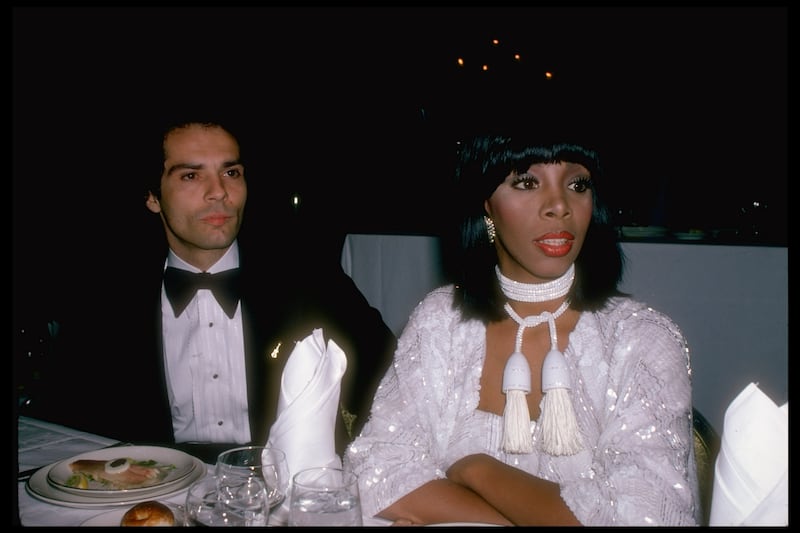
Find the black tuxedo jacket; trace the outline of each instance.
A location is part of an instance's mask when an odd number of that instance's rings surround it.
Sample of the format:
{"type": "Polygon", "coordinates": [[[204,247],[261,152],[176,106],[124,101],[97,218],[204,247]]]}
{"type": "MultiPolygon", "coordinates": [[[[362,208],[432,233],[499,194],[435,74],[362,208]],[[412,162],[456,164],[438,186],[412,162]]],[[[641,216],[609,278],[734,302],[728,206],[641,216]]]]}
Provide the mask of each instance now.
{"type": "MultiPolygon", "coordinates": [[[[124,267],[133,272],[94,275],[71,286],[70,300],[74,303],[59,316],[61,327],[43,377],[45,383],[25,413],[117,439],[139,443],[174,445],[170,410],[166,391],[161,338],[161,290],[166,246],[124,267]],[[94,305],[101,306],[102,312],[90,312],[94,305]]],[[[242,305],[251,436],[255,444],[264,444],[275,416],[282,369],[295,344],[319,327],[344,350],[349,361],[341,392],[342,407],[357,416],[351,433],[347,433],[341,412],[337,424],[337,448],[340,453],[349,438],[363,426],[378,382],[389,365],[397,340],[378,312],[369,304],[334,257],[310,257],[297,247],[260,251],[239,239],[242,292],[242,305]]]]}

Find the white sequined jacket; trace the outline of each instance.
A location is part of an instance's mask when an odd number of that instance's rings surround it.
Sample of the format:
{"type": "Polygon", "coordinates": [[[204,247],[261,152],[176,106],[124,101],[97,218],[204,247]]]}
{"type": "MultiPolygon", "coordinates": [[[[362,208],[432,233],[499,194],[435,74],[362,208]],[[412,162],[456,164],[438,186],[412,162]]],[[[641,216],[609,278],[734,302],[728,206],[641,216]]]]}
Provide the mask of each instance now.
{"type": "MultiPolygon", "coordinates": [[[[663,314],[629,298],[613,298],[601,312],[582,312],[565,352],[572,381],[572,398],[585,449],[574,456],[551,456],[535,449],[532,454],[506,454],[501,450],[502,416],[478,410],[479,384],[485,353],[485,326],[478,320],[464,321],[452,307],[453,287],[447,286],[432,291],[413,311],[398,343],[394,361],[376,392],[369,422],[345,452],[345,465],[359,474],[364,516],[373,516],[409,492],[431,480],[445,477],[446,469],[461,457],[481,452],[560,485],[562,498],[580,522],[586,526],[697,525],[700,513],[691,421],[691,369],[687,342],[676,324],[663,314]]],[[[536,424],[532,421],[532,435],[536,441],[536,424]]]]}

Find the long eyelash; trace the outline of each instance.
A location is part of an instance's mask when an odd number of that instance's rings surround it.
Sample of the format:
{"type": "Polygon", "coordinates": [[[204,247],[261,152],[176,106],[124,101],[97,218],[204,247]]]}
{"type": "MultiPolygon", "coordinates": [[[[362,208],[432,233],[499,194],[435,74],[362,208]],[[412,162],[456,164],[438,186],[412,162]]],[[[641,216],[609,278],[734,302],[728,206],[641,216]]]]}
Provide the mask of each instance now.
{"type": "Polygon", "coordinates": [[[576,179],[573,183],[585,186],[587,188],[592,188],[593,184],[593,180],[591,178],[587,177],[581,177],[576,179]]]}
{"type": "Polygon", "coordinates": [[[512,183],[512,185],[516,185],[523,182],[528,181],[538,182],[538,180],[533,176],[529,174],[525,173],[521,174],[519,174],[514,177],[512,183]]]}

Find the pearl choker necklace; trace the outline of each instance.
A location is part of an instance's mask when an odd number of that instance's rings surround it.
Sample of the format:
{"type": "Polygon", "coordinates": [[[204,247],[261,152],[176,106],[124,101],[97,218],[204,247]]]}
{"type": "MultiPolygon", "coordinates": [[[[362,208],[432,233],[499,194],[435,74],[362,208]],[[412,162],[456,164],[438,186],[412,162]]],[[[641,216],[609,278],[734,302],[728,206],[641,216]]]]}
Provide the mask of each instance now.
{"type": "Polygon", "coordinates": [[[565,273],[564,275],[554,280],[548,282],[536,284],[530,284],[518,282],[505,277],[500,271],[499,264],[494,267],[503,292],[507,298],[511,300],[525,302],[543,302],[552,300],[562,297],[568,293],[572,285],[575,274],[574,262],[565,273]]]}
{"type": "MultiPolygon", "coordinates": [[[[522,352],[522,342],[525,329],[547,322],[549,327],[551,347],[544,361],[541,374],[543,395],[539,425],[542,436],[542,451],[552,455],[573,455],[582,448],[580,433],[568,392],[572,385],[565,356],[558,350],[557,328],[554,321],[569,308],[569,300],[565,300],[554,313],[545,312],[523,318],[514,311],[509,303],[505,303],[504,309],[518,325],[514,352],[509,357],[504,370],[502,390],[506,395],[506,404],[504,412],[504,430],[502,448],[507,453],[532,453],[533,449],[530,427],[530,416],[525,396],[531,391],[530,369],[526,358],[522,352]]],[[[562,297],[568,293],[574,279],[574,263],[564,275],[550,282],[538,284],[527,284],[514,281],[502,275],[497,265],[495,270],[503,292],[509,299],[527,302],[543,302],[562,297]]]]}

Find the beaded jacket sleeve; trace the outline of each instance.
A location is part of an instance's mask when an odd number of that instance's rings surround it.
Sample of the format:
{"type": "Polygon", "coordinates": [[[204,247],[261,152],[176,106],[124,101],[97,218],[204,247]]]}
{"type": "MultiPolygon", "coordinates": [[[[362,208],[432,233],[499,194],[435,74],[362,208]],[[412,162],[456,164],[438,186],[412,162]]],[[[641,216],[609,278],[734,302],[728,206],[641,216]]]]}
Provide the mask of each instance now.
{"type": "Polygon", "coordinates": [[[413,311],[396,349],[394,360],[376,392],[369,421],[346,451],[344,462],[360,476],[362,506],[366,516],[373,516],[406,494],[432,480],[444,477],[449,466],[463,456],[482,452],[536,476],[559,483],[562,497],[581,523],[588,526],[696,525],[700,513],[691,421],[691,369],[687,343],[678,326],[665,315],[629,298],[612,298],[601,312],[583,312],[571,336],[565,353],[573,385],[571,393],[584,449],[572,456],[550,456],[539,450],[536,422],[531,423],[534,452],[530,454],[507,454],[502,451],[502,416],[477,410],[480,380],[485,353],[485,326],[478,320],[464,321],[452,307],[453,287],[449,286],[433,290],[413,311]]]}

